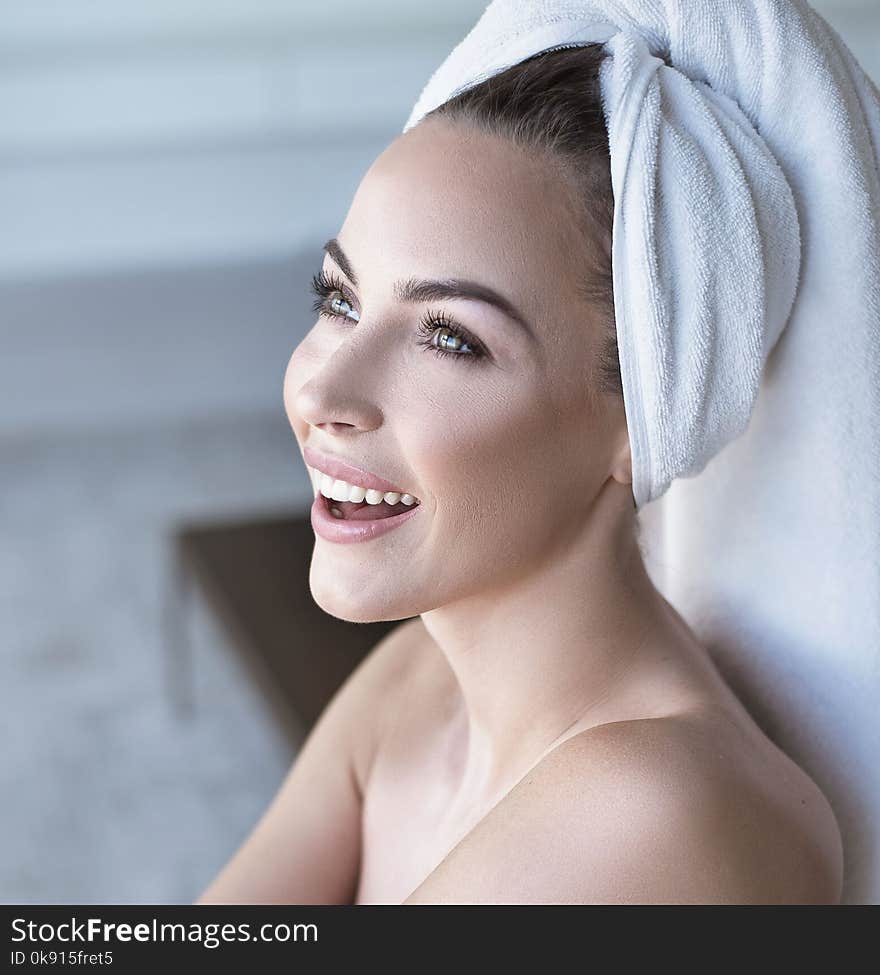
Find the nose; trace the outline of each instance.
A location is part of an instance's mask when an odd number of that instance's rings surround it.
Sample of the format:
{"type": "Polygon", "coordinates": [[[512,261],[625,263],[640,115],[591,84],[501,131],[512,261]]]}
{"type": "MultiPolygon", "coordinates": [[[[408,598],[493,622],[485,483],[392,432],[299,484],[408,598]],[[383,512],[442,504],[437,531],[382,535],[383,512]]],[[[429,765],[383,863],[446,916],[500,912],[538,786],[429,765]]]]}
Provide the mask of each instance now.
{"type": "Polygon", "coordinates": [[[323,356],[318,355],[318,365],[293,393],[289,404],[303,422],[331,433],[342,433],[350,429],[373,430],[381,424],[383,416],[377,393],[382,386],[381,356],[368,348],[370,342],[376,343],[378,339],[366,337],[366,346],[360,324],[358,334],[348,335],[323,356]]]}

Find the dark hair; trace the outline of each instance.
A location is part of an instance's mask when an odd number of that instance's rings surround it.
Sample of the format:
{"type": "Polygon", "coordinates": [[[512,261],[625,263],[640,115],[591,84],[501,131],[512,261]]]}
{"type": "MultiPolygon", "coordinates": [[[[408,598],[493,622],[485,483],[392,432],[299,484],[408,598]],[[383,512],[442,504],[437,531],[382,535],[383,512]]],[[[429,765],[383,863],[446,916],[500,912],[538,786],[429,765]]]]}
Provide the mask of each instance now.
{"type": "Polygon", "coordinates": [[[601,104],[598,69],[606,54],[601,43],[580,46],[541,52],[450,98],[425,116],[472,124],[483,131],[509,139],[520,146],[549,153],[561,163],[560,172],[568,177],[583,205],[578,216],[586,245],[584,275],[578,291],[591,303],[603,332],[596,361],[596,388],[605,393],[623,396],[615,321],[611,253],[613,206],[608,136],[601,104]]]}

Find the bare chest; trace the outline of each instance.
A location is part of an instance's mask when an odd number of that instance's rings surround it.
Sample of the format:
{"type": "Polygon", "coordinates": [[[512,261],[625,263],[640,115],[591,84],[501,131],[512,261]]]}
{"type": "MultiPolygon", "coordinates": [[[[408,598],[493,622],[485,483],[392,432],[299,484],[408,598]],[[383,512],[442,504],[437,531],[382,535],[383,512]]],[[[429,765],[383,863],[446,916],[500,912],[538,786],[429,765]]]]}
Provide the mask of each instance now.
{"type": "Polygon", "coordinates": [[[386,760],[374,768],[362,807],[362,847],[359,885],[355,904],[400,904],[411,894],[445,857],[486,815],[501,797],[495,797],[474,802],[465,800],[449,786],[448,768],[443,756],[422,753],[421,757],[398,755],[396,761],[386,760]]]}
{"type": "Polygon", "coordinates": [[[417,888],[456,843],[458,839],[445,830],[440,830],[426,815],[423,809],[407,800],[398,805],[387,797],[377,798],[374,793],[368,808],[364,810],[362,840],[362,858],[358,893],[355,904],[400,904],[417,888]]]}
{"type": "MultiPolygon", "coordinates": [[[[484,831],[492,828],[491,811],[507,796],[540,756],[509,772],[505,780],[487,791],[467,787],[460,729],[451,727],[409,728],[386,753],[377,758],[365,789],[361,813],[361,864],[356,904],[401,904],[477,825],[484,831]]],[[[497,865],[473,859],[481,854],[472,851],[469,863],[472,869],[492,872],[497,865]]]]}

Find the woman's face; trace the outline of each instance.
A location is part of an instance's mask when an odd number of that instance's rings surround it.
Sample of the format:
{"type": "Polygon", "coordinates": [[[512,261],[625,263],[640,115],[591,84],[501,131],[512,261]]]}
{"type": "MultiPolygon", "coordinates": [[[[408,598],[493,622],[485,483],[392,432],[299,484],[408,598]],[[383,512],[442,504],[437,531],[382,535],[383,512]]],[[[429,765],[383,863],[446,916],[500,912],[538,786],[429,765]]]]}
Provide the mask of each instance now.
{"type": "Polygon", "coordinates": [[[575,293],[584,271],[584,241],[573,218],[578,200],[549,166],[504,140],[432,119],[396,139],[365,174],[337,237],[351,274],[326,253],[322,270],[345,286],[324,303],[340,317],[321,315],[290,358],[284,382],[285,408],[301,450],[306,444],[393,482],[421,500],[415,515],[387,534],[359,543],[335,543],[316,537],[309,582],[314,599],[331,615],[354,621],[402,619],[508,583],[557,557],[579,536],[596,495],[611,476],[626,484],[629,458],[622,402],[596,391],[593,364],[600,337],[587,303],[575,293]],[[412,279],[459,279],[486,286],[516,309],[526,325],[488,303],[470,298],[402,302],[395,290],[412,279]],[[437,352],[460,329],[462,342],[437,352]]]}

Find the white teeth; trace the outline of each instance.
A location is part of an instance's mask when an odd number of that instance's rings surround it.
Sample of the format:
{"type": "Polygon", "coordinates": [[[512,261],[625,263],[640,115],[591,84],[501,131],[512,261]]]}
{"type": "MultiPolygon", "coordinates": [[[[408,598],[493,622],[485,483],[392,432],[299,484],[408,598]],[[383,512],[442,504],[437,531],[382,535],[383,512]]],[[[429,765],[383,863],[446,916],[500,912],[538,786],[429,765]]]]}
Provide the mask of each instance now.
{"type": "Polygon", "coordinates": [[[407,493],[383,492],[354,485],[321,472],[315,468],[307,467],[316,497],[319,492],[330,500],[360,502],[365,501],[371,505],[376,505],[384,501],[391,505],[402,503],[408,506],[415,504],[418,500],[412,495],[407,493]]]}
{"type": "Polygon", "coordinates": [[[332,489],[335,480],[328,475],[321,475],[320,491],[327,499],[332,499],[332,489]]]}
{"type": "Polygon", "coordinates": [[[350,487],[345,481],[338,479],[333,481],[331,499],[339,501],[347,501],[349,493],[350,487]]]}

